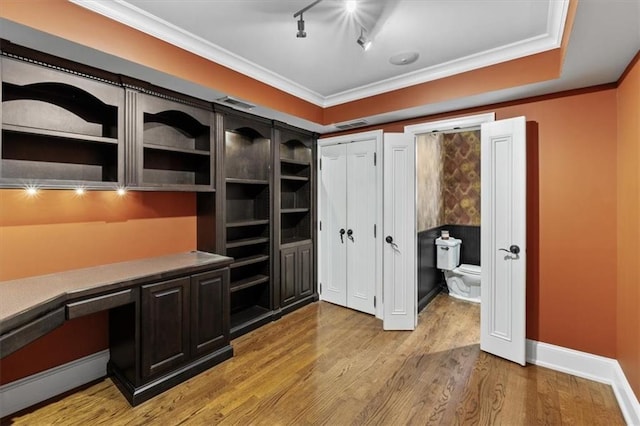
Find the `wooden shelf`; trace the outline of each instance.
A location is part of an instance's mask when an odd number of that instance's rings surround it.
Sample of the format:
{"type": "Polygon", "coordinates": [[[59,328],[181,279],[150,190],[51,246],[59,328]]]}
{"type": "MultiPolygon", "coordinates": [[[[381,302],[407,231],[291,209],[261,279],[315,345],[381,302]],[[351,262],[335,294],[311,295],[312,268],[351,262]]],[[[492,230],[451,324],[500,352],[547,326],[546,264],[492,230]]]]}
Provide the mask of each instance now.
{"type": "Polygon", "coordinates": [[[182,148],[168,146],[164,145],[149,143],[144,143],[144,149],[152,149],[161,151],[165,151],[204,156],[209,156],[211,155],[210,151],[199,150],[182,148]]]}
{"type": "Polygon", "coordinates": [[[230,286],[230,290],[232,293],[238,291],[262,284],[269,281],[269,277],[267,275],[257,274],[259,275],[252,276],[235,282],[231,282],[230,286]]]}
{"type": "Polygon", "coordinates": [[[310,166],[310,162],[308,161],[291,159],[285,158],[281,158],[280,161],[281,163],[289,165],[304,166],[310,166]]]}
{"type": "Polygon", "coordinates": [[[270,257],[267,255],[256,255],[240,258],[236,258],[236,261],[230,265],[230,268],[233,269],[242,267],[262,262],[267,261],[270,257]]]}
{"type": "Polygon", "coordinates": [[[308,213],[310,209],[308,208],[288,208],[284,209],[281,209],[281,213],[284,214],[291,214],[308,213]]]}
{"type": "Polygon", "coordinates": [[[293,246],[295,246],[312,243],[312,239],[310,238],[301,237],[297,237],[295,238],[291,238],[283,239],[281,243],[281,248],[285,248],[293,246]]]}
{"type": "Polygon", "coordinates": [[[254,305],[231,314],[231,332],[232,338],[236,335],[239,330],[250,324],[263,320],[271,315],[271,311],[268,309],[258,305],[254,305]]]}
{"type": "Polygon", "coordinates": [[[263,219],[259,220],[251,220],[245,221],[231,222],[227,223],[226,227],[229,228],[233,228],[246,227],[262,225],[266,225],[270,224],[268,219],[261,220],[263,219]]]}
{"type": "Polygon", "coordinates": [[[259,238],[252,238],[242,239],[230,241],[226,244],[227,249],[260,244],[267,243],[270,239],[266,237],[261,237],[259,238]]]}
{"type": "Polygon", "coordinates": [[[284,180],[294,181],[307,182],[309,181],[309,177],[300,176],[288,175],[281,175],[281,179],[284,180]]]}
{"type": "Polygon", "coordinates": [[[226,183],[231,184],[236,184],[255,185],[268,185],[268,180],[253,179],[233,178],[226,178],[226,183]]]}
{"type": "Polygon", "coordinates": [[[18,133],[60,138],[82,142],[82,141],[95,143],[117,145],[119,141],[115,138],[103,137],[89,135],[85,135],[54,130],[42,129],[4,123],[2,126],[2,131],[9,131],[18,133]]]}

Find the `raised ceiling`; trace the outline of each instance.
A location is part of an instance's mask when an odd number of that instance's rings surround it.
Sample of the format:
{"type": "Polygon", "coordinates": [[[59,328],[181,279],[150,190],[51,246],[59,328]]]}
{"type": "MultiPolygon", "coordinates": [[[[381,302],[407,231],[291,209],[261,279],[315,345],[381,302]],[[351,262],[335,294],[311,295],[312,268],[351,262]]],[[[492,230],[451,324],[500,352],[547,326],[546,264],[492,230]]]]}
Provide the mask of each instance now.
{"type": "Polygon", "coordinates": [[[493,0],[358,0],[356,12],[346,12],[345,0],[324,0],[304,13],[307,38],[296,38],[297,20],[293,16],[295,12],[311,4],[313,0],[100,0],[71,0],[78,4],[248,75],[321,106],[326,107],[536,53],[559,47],[568,6],[568,0],[521,0],[515,1],[493,0]],[[416,51],[420,58],[413,64],[400,66],[389,63],[391,56],[416,51]],[[373,41],[372,47],[365,52],[356,42],[362,28],[373,41]]]}
{"type": "Polygon", "coordinates": [[[297,40],[294,13],[312,2],[304,0],[180,0],[47,0],[34,9],[21,0],[0,0],[0,37],[28,47],[132,77],[210,101],[226,95],[238,96],[257,105],[250,112],[325,134],[336,130],[336,122],[366,121],[373,124],[436,114],[617,81],[640,47],[640,0],[570,0],[569,15],[573,16],[573,27],[564,28],[567,0],[413,0],[361,0],[358,18],[344,16],[342,0],[325,0],[304,14],[308,38],[297,40]],[[91,12],[98,13],[277,88],[304,100],[289,99],[283,108],[281,91],[254,93],[252,83],[242,87],[233,84],[235,77],[217,84],[217,67],[210,78],[192,80],[188,72],[182,78],[176,77],[173,56],[162,57],[145,54],[141,61],[135,53],[143,45],[137,37],[129,49],[120,34],[132,35],[91,12]],[[391,66],[388,61],[393,54],[413,49],[420,53],[419,61],[408,67],[391,66]],[[373,49],[365,52],[354,42],[361,24],[376,38],[373,49]],[[553,68],[521,67],[521,63],[532,64],[539,57],[554,58],[553,68]],[[520,56],[527,57],[459,75],[464,71],[520,56]],[[569,44],[561,49],[553,48],[561,39],[569,44]],[[460,90],[450,82],[462,82],[468,90],[460,90]],[[87,20],[83,26],[72,22],[78,18],[87,20]],[[104,25],[90,35],[91,25],[104,25]],[[73,3],[85,7],[84,15],[73,3]],[[439,29],[428,37],[426,30],[439,29]],[[542,54],[530,54],[552,48],[542,54]]]}

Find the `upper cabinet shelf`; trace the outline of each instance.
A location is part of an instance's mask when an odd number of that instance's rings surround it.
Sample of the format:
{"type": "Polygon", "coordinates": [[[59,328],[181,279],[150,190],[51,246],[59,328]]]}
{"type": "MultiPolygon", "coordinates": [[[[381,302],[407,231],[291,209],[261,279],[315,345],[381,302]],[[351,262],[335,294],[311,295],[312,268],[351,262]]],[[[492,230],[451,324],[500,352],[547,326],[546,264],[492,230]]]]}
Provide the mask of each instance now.
{"type": "Polygon", "coordinates": [[[213,113],[211,109],[203,108],[145,93],[127,90],[127,110],[136,117],[128,122],[131,128],[126,135],[135,135],[135,139],[126,139],[127,151],[133,158],[127,171],[127,185],[135,187],[168,190],[203,191],[215,191],[214,181],[215,159],[214,151],[213,113]]]}
{"type": "Polygon", "coordinates": [[[124,133],[124,90],[117,85],[64,71],[3,56],[0,60],[2,72],[2,127],[0,169],[0,185],[4,187],[22,187],[28,185],[63,188],[74,186],[83,186],[89,188],[114,187],[124,183],[123,137],[124,133]]]}

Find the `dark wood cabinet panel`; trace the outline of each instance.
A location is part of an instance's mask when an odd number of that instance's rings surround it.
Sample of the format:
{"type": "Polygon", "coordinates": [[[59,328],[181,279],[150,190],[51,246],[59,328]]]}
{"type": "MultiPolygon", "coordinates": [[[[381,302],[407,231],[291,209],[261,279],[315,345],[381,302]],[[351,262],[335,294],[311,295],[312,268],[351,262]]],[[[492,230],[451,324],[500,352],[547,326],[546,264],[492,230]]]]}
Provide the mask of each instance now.
{"type": "Polygon", "coordinates": [[[294,244],[281,249],[280,254],[280,306],[285,307],[313,295],[314,293],[314,278],[313,243],[306,244],[294,244]]]}
{"type": "Polygon", "coordinates": [[[298,264],[299,276],[299,297],[305,297],[314,294],[314,272],[313,243],[298,247],[298,258],[299,266],[298,264]]]}
{"type": "Polygon", "coordinates": [[[296,247],[281,250],[280,255],[280,291],[281,305],[283,306],[292,303],[296,298],[298,292],[296,288],[299,280],[299,272],[298,251],[296,247]]]}
{"type": "Polygon", "coordinates": [[[142,286],[141,293],[142,323],[142,377],[150,377],[169,370],[185,362],[189,356],[189,348],[190,328],[189,317],[190,311],[189,298],[190,278],[186,277],[178,279],[142,286]]]}
{"type": "Polygon", "coordinates": [[[229,338],[229,269],[215,271],[191,276],[191,353],[193,357],[214,351],[226,345],[229,338]]]}

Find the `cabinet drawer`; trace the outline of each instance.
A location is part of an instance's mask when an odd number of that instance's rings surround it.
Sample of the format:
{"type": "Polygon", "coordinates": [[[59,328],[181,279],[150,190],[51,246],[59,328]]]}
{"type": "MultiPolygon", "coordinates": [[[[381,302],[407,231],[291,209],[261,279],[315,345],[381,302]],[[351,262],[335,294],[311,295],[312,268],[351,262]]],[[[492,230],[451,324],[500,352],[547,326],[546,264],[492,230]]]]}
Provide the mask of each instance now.
{"type": "Polygon", "coordinates": [[[67,319],[71,319],[94,313],[99,311],[106,310],[134,302],[136,297],[134,289],[129,289],[98,296],[93,298],[66,304],[66,315],[67,319]]]}

